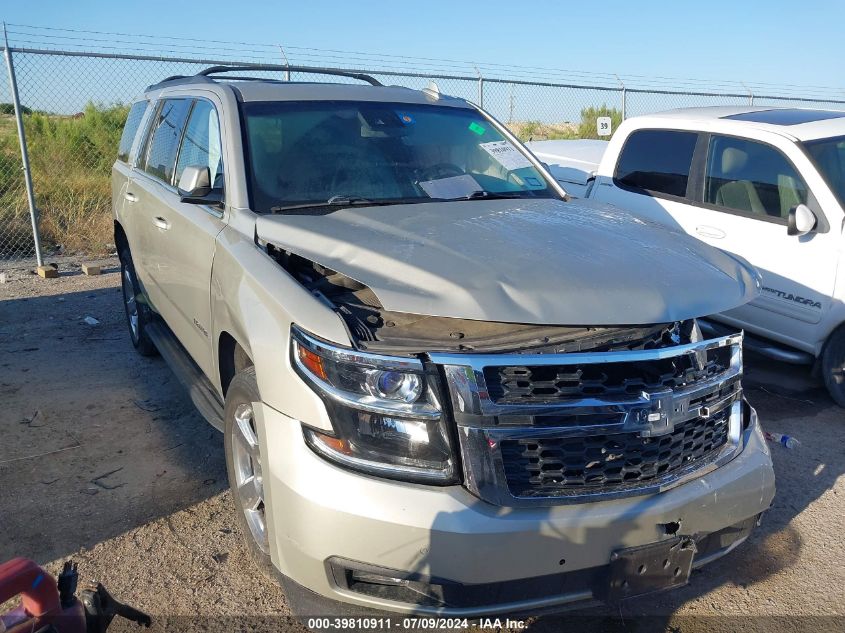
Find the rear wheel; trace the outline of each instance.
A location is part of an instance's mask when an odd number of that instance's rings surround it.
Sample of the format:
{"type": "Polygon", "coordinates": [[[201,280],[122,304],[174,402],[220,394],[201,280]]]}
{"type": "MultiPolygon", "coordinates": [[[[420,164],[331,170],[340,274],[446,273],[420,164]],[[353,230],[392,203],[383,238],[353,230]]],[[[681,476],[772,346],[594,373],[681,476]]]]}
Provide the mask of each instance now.
{"type": "Polygon", "coordinates": [[[224,414],[224,443],[229,481],[236,514],[249,553],[259,570],[267,576],[273,579],[273,569],[269,553],[269,535],[267,527],[261,455],[259,440],[260,434],[254,410],[255,405],[260,399],[254,367],[248,367],[234,376],[227,390],[224,414]]]}
{"type": "Polygon", "coordinates": [[[822,354],[821,365],[824,382],[829,394],[840,407],[845,407],[845,324],[836,329],[829,337],[822,354]]]}
{"type": "Polygon", "coordinates": [[[146,327],[150,322],[152,314],[143,297],[137,278],[129,249],[125,248],[120,254],[122,286],[122,293],[125,313],[132,343],[136,350],[143,356],[153,356],[157,354],[157,349],[146,331],[146,327]]]}

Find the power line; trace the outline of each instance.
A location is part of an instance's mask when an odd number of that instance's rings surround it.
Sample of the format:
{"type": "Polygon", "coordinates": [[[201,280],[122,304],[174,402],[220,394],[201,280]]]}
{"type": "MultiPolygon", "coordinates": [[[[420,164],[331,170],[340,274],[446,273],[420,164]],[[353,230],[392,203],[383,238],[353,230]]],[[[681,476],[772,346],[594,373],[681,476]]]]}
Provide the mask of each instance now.
{"type": "MultiPolygon", "coordinates": [[[[284,45],[284,51],[306,51],[316,54],[311,56],[301,55],[301,58],[347,59],[336,55],[350,56],[363,62],[385,63],[389,62],[394,69],[405,65],[453,73],[456,68],[445,65],[456,64],[462,66],[457,72],[465,72],[473,67],[473,62],[454,59],[371,53],[290,45],[284,45]],[[418,62],[435,62],[422,65],[418,62]]],[[[273,54],[279,45],[254,42],[243,42],[133,33],[125,33],[8,23],[12,26],[41,31],[82,34],[87,35],[81,40],[92,41],[91,35],[99,35],[173,41],[165,46],[220,51],[219,47],[178,44],[173,42],[192,42],[267,48],[267,50],[227,48],[228,52],[243,54],[249,52],[264,54],[275,59],[279,56],[273,54]]],[[[745,85],[757,89],[765,90],[773,88],[803,90],[812,89],[828,91],[840,94],[842,90],[829,86],[807,85],[756,82],[752,83],[726,80],[686,78],[625,74],[621,76],[626,83],[643,85],[729,87],[740,92],[745,85]]],[[[563,76],[605,80],[612,84],[616,78],[616,74],[547,67],[533,67],[491,62],[476,63],[479,68],[494,72],[508,71],[523,77],[549,78],[563,76]]],[[[101,42],[128,44],[136,46],[157,46],[156,42],[137,42],[99,38],[101,42]]],[[[47,34],[21,33],[25,35],[47,37],[47,34]]],[[[159,48],[163,51],[174,52],[173,48],[159,48]]],[[[120,49],[116,46],[112,47],[100,46],[100,48],[120,49]]],[[[150,50],[145,47],[138,50],[150,50]]],[[[51,36],[58,38],[68,36],[51,36]]]]}

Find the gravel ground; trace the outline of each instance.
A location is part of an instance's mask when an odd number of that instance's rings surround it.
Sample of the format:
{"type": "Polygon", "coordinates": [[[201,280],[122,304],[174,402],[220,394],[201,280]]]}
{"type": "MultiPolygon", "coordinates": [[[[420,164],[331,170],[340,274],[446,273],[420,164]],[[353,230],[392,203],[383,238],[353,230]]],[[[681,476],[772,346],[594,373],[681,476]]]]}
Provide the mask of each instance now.
{"type": "MultiPolygon", "coordinates": [[[[119,598],[154,615],[157,630],[274,630],[302,628],[288,618],[283,592],[253,568],[241,543],[227,488],[221,436],[203,421],[162,360],[137,357],[129,342],[122,313],[117,260],[104,260],[103,276],[82,276],[78,261],[59,261],[60,278],[44,281],[24,269],[6,269],[6,282],[0,285],[0,492],[0,562],[19,555],[32,558],[55,573],[66,558],[77,559],[84,580],[99,579],[119,598]],[[99,321],[95,326],[84,322],[89,315],[99,321]]],[[[796,451],[772,445],[778,488],[774,506],[750,540],[731,555],[694,574],[689,587],[643,600],[617,611],[601,608],[584,611],[576,619],[542,618],[526,623],[531,631],[558,631],[567,622],[580,628],[631,630],[842,630],[845,625],[845,572],[843,566],[845,519],[844,457],[845,416],[804,370],[750,358],[747,364],[746,392],[768,430],[791,434],[802,442],[796,451]]]]}

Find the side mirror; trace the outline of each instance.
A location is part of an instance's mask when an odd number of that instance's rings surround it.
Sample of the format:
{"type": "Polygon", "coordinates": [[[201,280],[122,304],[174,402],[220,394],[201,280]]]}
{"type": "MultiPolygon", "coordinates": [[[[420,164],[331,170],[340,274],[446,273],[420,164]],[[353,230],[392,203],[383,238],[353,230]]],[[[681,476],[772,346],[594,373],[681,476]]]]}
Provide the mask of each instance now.
{"type": "Polygon", "coordinates": [[[178,186],[178,190],[181,202],[195,204],[202,204],[215,205],[222,203],[222,192],[218,189],[213,189],[211,185],[210,169],[206,166],[193,165],[185,168],[180,178],[178,186]]]}
{"type": "Polygon", "coordinates": [[[802,236],[807,234],[815,228],[817,224],[817,218],[811,209],[806,204],[799,204],[791,209],[788,216],[788,234],[792,236],[802,236]]]}

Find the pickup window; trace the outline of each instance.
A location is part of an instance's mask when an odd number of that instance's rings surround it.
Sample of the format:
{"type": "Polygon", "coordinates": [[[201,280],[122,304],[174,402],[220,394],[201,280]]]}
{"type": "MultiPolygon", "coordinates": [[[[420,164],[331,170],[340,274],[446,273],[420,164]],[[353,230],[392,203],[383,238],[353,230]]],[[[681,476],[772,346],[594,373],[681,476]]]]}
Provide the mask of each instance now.
{"type": "Polygon", "coordinates": [[[808,188],[797,171],[780,151],[766,144],[739,138],[715,135],[711,137],[706,169],[704,202],[746,214],[779,220],[786,222],[790,209],[799,204],[807,204],[808,188]]]}
{"type": "Polygon", "coordinates": [[[649,193],[666,194],[679,197],[685,196],[693,156],[698,136],[695,132],[663,130],[642,130],[632,133],[625,143],[618,162],[615,177],[616,183],[623,187],[649,193]]]}
{"type": "Polygon", "coordinates": [[[837,198],[841,205],[845,208],[845,137],[837,137],[808,142],[804,144],[808,153],[837,198]]]}

